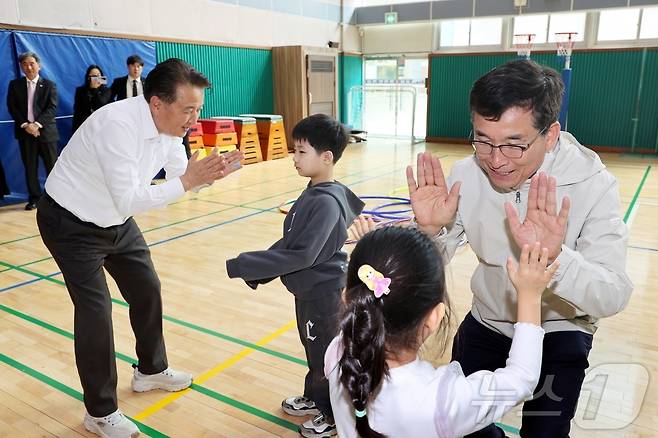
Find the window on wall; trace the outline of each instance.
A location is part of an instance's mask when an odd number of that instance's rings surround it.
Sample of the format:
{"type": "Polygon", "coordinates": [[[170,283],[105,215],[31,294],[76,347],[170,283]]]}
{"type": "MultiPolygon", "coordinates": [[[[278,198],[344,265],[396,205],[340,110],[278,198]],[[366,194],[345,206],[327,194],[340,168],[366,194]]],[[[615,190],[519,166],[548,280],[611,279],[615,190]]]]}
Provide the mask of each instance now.
{"type": "Polygon", "coordinates": [[[578,34],[574,36],[574,41],[584,41],[585,26],[586,20],[586,12],[578,12],[576,13],[569,13],[551,14],[550,19],[548,37],[548,42],[555,42],[556,40],[555,33],[566,32],[577,32],[578,34]]]}
{"type": "Polygon", "coordinates": [[[452,47],[469,46],[469,33],[470,19],[461,19],[459,20],[450,20],[442,21],[440,27],[440,45],[443,47],[452,47]]]}
{"type": "Polygon", "coordinates": [[[446,20],[442,21],[440,25],[440,47],[461,47],[468,46],[501,45],[502,25],[502,18],[480,18],[478,19],[468,19],[446,20]]]}
{"type": "Polygon", "coordinates": [[[513,34],[536,34],[532,44],[539,44],[546,43],[546,35],[548,27],[548,21],[549,17],[546,13],[541,15],[522,15],[514,17],[513,28],[513,34]]]}
{"type": "Polygon", "coordinates": [[[637,34],[640,12],[640,8],[628,8],[624,9],[613,9],[600,11],[599,20],[599,25],[597,39],[599,41],[633,40],[637,38],[637,34]]]}
{"type": "Polygon", "coordinates": [[[472,19],[470,25],[470,46],[493,45],[497,45],[501,44],[502,26],[502,18],[482,18],[480,19],[472,19]]]}
{"type": "Polygon", "coordinates": [[[387,5],[407,3],[415,3],[419,1],[417,0],[361,0],[354,1],[354,6],[358,7],[361,6],[365,7],[368,6],[376,6],[387,5]]]}
{"type": "Polygon", "coordinates": [[[424,137],[426,130],[426,121],[427,97],[425,85],[425,81],[428,75],[428,57],[414,58],[403,56],[392,58],[366,58],[364,63],[365,71],[365,85],[357,94],[353,95],[352,102],[361,102],[352,110],[357,114],[361,114],[362,123],[361,128],[373,135],[398,136],[411,136],[413,127],[413,134],[417,137],[424,137]]]}
{"type": "Polygon", "coordinates": [[[641,20],[640,38],[644,39],[653,38],[658,38],[658,7],[643,8],[641,20]]]}

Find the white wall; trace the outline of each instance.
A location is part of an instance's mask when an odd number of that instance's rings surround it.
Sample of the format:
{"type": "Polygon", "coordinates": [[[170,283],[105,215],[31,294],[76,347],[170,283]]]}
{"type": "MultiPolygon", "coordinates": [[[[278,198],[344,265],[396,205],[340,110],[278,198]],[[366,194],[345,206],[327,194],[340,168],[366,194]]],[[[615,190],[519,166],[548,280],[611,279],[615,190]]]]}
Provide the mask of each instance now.
{"type": "MultiPolygon", "coordinates": [[[[164,37],[259,46],[304,45],[326,47],[328,41],[341,41],[341,26],[339,22],[340,0],[286,0],[288,11],[282,12],[277,0],[242,0],[243,4],[250,4],[257,7],[240,5],[241,0],[226,1],[216,0],[0,0],[0,23],[77,30],[86,30],[137,35],[145,37],[164,37]]],[[[343,51],[360,51],[360,39],[355,26],[345,25],[343,51]]]]}
{"type": "Polygon", "coordinates": [[[362,28],[364,34],[363,41],[363,53],[367,54],[388,53],[425,53],[433,51],[434,35],[434,24],[431,22],[421,22],[419,23],[410,23],[391,25],[368,26],[362,28]]]}

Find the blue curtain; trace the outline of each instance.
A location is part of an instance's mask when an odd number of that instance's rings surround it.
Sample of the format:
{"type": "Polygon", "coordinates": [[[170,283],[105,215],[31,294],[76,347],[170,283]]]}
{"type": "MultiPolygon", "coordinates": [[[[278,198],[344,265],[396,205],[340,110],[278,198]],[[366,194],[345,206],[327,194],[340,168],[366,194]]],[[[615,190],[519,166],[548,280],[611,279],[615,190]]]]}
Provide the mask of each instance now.
{"type": "MultiPolygon", "coordinates": [[[[0,69],[0,157],[5,173],[7,182],[13,195],[21,193],[20,197],[26,197],[27,191],[25,182],[24,171],[17,142],[14,138],[14,124],[6,105],[8,86],[9,82],[17,77],[17,67],[15,54],[13,44],[12,32],[8,31],[0,30],[0,65],[7,66],[0,69]]],[[[12,196],[5,197],[5,203],[12,202],[12,196]]]]}
{"type": "MultiPolygon", "coordinates": [[[[27,194],[23,168],[17,143],[13,135],[13,123],[6,107],[6,94],[9,81],[22,75],[17,60],[18,54],[27,51],[34,51],[41,59],[41,68],[40,75],[56,83],[58,91],[59,101],[57,115],[57,124],[60,134],[59,149],[63,148],[70,139],[75,88],[83,84],[86,68],[91,64],[100,65],[108,79],[108,87],[113,79],[127,74],[126,58],[135,53],[145,61],[144,76],[156,65],[155,43],[144,41],[17,31],[0,31],[0,62],[11,67],[0,69],[0,150],[9,186],[14,196],[25,198],[27,194]]],[[[42,183],[45,177],[45,173],[41,164],[42,183]]]]}

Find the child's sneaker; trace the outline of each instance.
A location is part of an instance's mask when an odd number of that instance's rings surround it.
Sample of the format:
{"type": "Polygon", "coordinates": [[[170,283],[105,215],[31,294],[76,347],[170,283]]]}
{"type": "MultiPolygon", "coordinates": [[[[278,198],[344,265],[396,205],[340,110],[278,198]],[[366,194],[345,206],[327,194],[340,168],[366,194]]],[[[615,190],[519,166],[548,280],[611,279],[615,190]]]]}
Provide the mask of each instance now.
{"type": "Polygon", "coordinates": [[[288,398],[282,401],[281,405],[284,412],[288,414],[293,416],[297,416],[318,415],[320,412],[313,401],[306,398],[302,396],[288,398]]]}
{"type": "Polygon", "coordinates": [[[120,410],[118,410],[113,413],[104,417],[93,417],[87,413],[85,414],[84,423],[85,430],[105,438],[130,438],[137,437],[140,433],[136,425],[129,419],[122,414],[120,410]]]}
{"type": "Polygon", "coordinates": [[[320,413],[312,419],[307,421],[300,425],[298,430],[301,435],[308,438],[326,438],[337,435],[337,429],[334,421],[327,418],[324,414],[320,413]]]}
{"type": "Polygon", "coordinates": [[[174,392],[183,390],[192,384],[192,375],[187,373],[176,371],[170,368],[168,368],[160,373],[152,375],[148,375],[141,373],[135,365],[132,382],[132,389],[136,392],[144,392],[157,389],[174,392]]]}

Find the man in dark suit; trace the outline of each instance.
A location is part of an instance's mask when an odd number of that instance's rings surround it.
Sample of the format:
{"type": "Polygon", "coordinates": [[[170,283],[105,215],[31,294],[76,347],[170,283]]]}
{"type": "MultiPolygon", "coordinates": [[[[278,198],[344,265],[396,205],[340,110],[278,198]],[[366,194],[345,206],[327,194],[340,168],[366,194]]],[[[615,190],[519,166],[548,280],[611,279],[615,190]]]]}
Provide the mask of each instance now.
{"type": "Polygon", "coordinates": [[[40,66],[40,59],[34,52],[26,52],[19,55],[18,60],[25,77],[13,80],[9,84],[7,99],[8,109],[15,123],[15,136],[19,143],[22,160],[24,164],[29,197],[25,210],[32,210],[36,208],[36,203],[41,194],[41,190],[38,177],[38,156],[42,158],[48,175],[53,168],[57,155],[56,147],[59,135],[55,120],[56,111],[58,103],[57,89],[55,83],[39,76],[40,66]]]}
{"type": "Polygon", "coordinates": [[[143,70],[144,62],[138,55],[132,55],[127,58],[127,63],[128,75],[114,80],[111,86],[111,97],[110,102],[126,99],[128,97],[143,95],[144,84],[145,80],[141,75],[143,70]]]}

